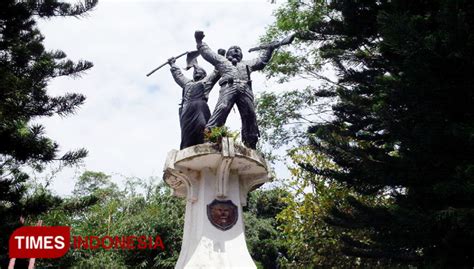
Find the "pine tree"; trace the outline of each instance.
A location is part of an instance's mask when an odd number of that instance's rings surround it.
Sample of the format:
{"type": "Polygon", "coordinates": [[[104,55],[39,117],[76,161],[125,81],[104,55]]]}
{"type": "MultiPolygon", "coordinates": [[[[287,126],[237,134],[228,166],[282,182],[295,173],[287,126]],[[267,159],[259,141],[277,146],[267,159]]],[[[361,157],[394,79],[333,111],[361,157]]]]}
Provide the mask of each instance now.
{"type": "Polygon", "coordinates": [[[27,185],[28,175],[21,169],[26,166],[41,170],[44,165],[53,161],[60,161],[66,164],[73,164],[86,156],[87,151],[83,149],[68,152],[62,156],[58,156],[58,144],[45,136],[43,126],[31,123],[34,119],[56,115],[66,116],[73,113],[84,102],[85,98],[82,94],[70,93],[62,96],[54,97],[47,94],[47,84],[51,79],[62,76],[69,76],[74,77],[91,68],[93,63],[85,61],[74,62],[65,58],[66,54],[61,51],[47,51],[42,44],[44,38],[36,25],[36,20],[57,16],[69,16],[78,17],[85,14],[97,4],[96,0],[87,0],[83,3],[73,4],[65,3],[55,0],[1,0],[0,5],[0,215],[2,219],[0,227],[2,231],[0,238],[0,262],[2,269],[8,260],[7,249],[9,236],[14,229],[20,225],[20,217],[35,216],[45,211],[51,206],[58,203],[58,199],[45,195],[35,196],[35,200],[27,197],[27,185]]]}
{"type": "Polygon", "coordinates": [[[474,33],[474,4],[470,1],[433,1],[330,1],[333,16],[314,25],[310,32],[316,36],[325,36],[325,41],[321,48],[321,57],[332,61],[337,67],[340,85],[333,88],[338,103],[333,107],[336,118],[332,123],[315,125],[309,131],[314,148],[330,157],[342,170],[330,170],[307,166],[309,170],[346,184],[364,195],[388,196],[393,202],[383,206],[372,207],[353,197],[347,197],[352,210],[335,208],[327,219],[329,223],[352,230],[370,230],[370,239],[364,240],[350,236],[344,237],[346,253],[357,256],[384,259],[428,267],[451,268],[474,266],[474,212],[473,133],[474,127],[473,108],[474,33]]]}
{"type": "MultiPolygon", "coordinates": [[[[272,71],[291,77],[303,71],[319,71],[320,64],[332,64],[339,79],[315,92],[318,97],[333,97],[336,103],[333,107],[334,119],[328,123],[316,124],[309,128],[309,137],[315,153],[329,157],[339,169],[328,169],[308,163],[300,165],[306,170],[352,188],[358,195],[348,197],[344,203],[351,207],[335,206],[326,220],[329,224],[346,229],[343,238],[345,254],[399,264],[410,264],[423,267],[448,268],[471,268],[474,264],[474,155],[472,134],[474,129],[473,107],[474,63],[474,2],[465,0],[437,0],[431,1],[397,0],[353,0],[311,1],[290,0],[277,14],[277,23],[268,30],[270,36],[299,32],[300,46],[319,50],[316,61],[299,63],[289,51],[279,57],[272,71]],[[362,196],[386,198],[386,203],[374,206],[363,202],[362,196]],[[357,237],[357,231],[362,231],[369,237],[357,237]]],[[[297,46],[293,47],[294,51],[301,49],[297,46]]]]}

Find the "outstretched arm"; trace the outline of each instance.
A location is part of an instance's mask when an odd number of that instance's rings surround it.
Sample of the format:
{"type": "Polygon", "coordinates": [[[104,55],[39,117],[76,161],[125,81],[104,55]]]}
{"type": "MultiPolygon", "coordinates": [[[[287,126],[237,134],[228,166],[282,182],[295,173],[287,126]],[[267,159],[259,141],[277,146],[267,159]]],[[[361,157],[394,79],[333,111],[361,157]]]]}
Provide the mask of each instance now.
{"type": "Polygon", "coordinates": [[[195,31],[195,36],[197,48],[203,58],[210,63],[216,67],[220,67],[219,66],[224,64],[227,60],[226,58],[211,50],[207,44],[203,42],[202,41],[204,37],[204,33],[201,31],[195,31]]]}
{"type": "Polygon", "coordinates": [[[264,49],[260,56],[250,61],[249,62],[248,64],[252,71],[262,70],[269,62],[275,49],[275,47],[273,46],[267,47],[269,48],[264,49]]]}
{"type": "Polygon", "coordinates": [[[175,63],[175,58],[170,58],[168,61],[168,62],[171,67],[170,71],[175,81],[180,87],[184,88],[186,84],[190,82],[191,80],[185,77],[182,73],[180,69],[175,63]]]}
{"type": "Polygon", "coordinates": [[[292,34],[280,41],[276,41],[269,44],[250,49],[249,52],[257,50],[263,49],[263,51],[260,57],[251,61],[248,65],[251,67],[252,71],[259,70],[263,69],[268,63],[271,59],[274,50],[284,45],[288,45],[288,44],[292,43],[296,36],[296,34],[292,34]]]}

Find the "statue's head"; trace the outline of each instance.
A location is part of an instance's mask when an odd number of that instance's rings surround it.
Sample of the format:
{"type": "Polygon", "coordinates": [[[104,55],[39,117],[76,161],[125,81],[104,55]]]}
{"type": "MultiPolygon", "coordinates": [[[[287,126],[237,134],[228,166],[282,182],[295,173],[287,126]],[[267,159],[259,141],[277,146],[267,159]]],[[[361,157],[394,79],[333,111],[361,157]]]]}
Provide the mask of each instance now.
{"type": "Polygon", "coordinates": [[[232,46],[227,50],[226,54],[226,58],[234,64],[234,65],[241,61],[243,57],[242,51],[240,47],[238,46],[232,46]]]}
{"type": "Polygon", "coordinates": [[[199,66],[198,65],[194,65],[193,77],[194,81],[198,81],[201,80],[206,77],[207,74],[205,70],[199,66]]]}

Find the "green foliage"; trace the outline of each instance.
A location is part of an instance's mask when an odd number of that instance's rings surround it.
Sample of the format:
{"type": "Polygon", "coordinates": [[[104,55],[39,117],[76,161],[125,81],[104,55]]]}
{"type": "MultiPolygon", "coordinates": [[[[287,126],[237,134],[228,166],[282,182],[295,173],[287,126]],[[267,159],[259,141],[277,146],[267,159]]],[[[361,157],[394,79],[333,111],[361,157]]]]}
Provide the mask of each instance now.
{"type": "Polygon", "coordinates": [[[474,119],[472,111],[473,59],[473,3],[469,1],[361,1],[289,1],[276,14],[277,22],[269,28],[268,36],[272,37],[298,31],[301,44],[308,44],[304,49],[297,43],[278,59],[269,72],[269,76],[282,75],[284,80],[300,74],[312,74],[326,83],[315,91],[315,96],[335,96],[332,108],[334,117],[330,122],[319,122],[309,127],[308,136],[315,154],[329,157],[336,167],[322,167],[312,160],[300,164],[302,169],[348,188],[352,191],[340,204],[333,205],[325,221],[344,232],[338,241],[346,255],[371,259],[395,266],[399,264],[440,268],[471,268],[474,264],[474,225],[474,201],[472,169],[474,119]],[[332,64],[338,79],[333,80],[318,73],[325,64],[332,64]],[[391,203],[374,204],[368,201],[384,198],[391,203]],[[297,57],[307,57],[310,61],[301,61],[301,66],[297,57]],[[281,68],[286,62],[290,68],[281,68]]]}
{"type": "Polygon", "coordinates": [[[73,236],[116,236],[130,235],[161,236],[165,249],[145,250],[108,250],[100,249],[88,250],[72,248],[65,256],[58,260],[39,260],[39,267],[44,268],[105,268],[104,264],[109,268],[173,268],[177,260],[179,253],[184,222],[184,200],[172,197],[169,188],[162,183],[157,183],[153,181],[146,183],[140,180],[128,179],[125,187],[120,188],[112,182],[110,176],[100,172],[85,171],[80,177],[74,188],[74,198],[68,198],[59,206],[42,217],[46,225],[62,225],[71,226],[73,236]],[[78,204],[82,204],[81,210],[64,210],[78,204]]]}
{"type": "Polygon", "coordinates": [[[264,92],[259,95],[256,102],[257,112],[257,119],[261,132],[261,139],[273,148],[277,149],[281,147],[290,145],[297,146],[306,143],[307,139],[305,131],[308,126],[321,120],[324,115],[324,109],[327,109],[327,104],[319,102],[315,96],[315,89],[308,87],[302,90],[297,89],[280,93],[268,92],[264,92]]]}
{"type": "Polygon", "coordinates": [[[287,243],[282,238],[278,229],[278,223],[275,217],[288,205],[284,201],[290,194],[283,189],[279,188],[268,190],[257,190],[249,194],[248,205],[244,211],[245,232],[248,247],[252,257],[261,268],[271,269],[276,268],[281,262],[282,258],[288,252],[287,247],[287,243]]]}
{"type": "MultiPolygon", "coordinates": [[[[339,241],[349,234],[363,240],[367,240],[367,233],[363,230],[347,232],[339,227],[329,225],[326,221],[326,217],[336,205],[345,210],[350,211],[350,207],[344,199],[349,195],[354,195],[372,205],[390,204],[390,200],[383,198],[376,199],[359,195],[345,185],[305,170],[296,165],[290,166],[291,178],[284,183],[285,189],[291,190],[290,195],[282,199],[287,205],[277,216],[282,237],[286,242],[288,250],[287,258],[283,262],[283,268],[386,268],[387,264],[381,262],[349,256],[342,253],[344,245],[339,241]]],[[[325,156],[313,152],[310,147],[300,147],[290,151],[289,156],[294,164],[311,163],[319,168],[337,169],[334,163],[325,156]]],[[[395,267],[392,263],[391,268],[395,267]]]]}
{"type": "Polygon", "coordinates": [[[85,171],[78,179],[76,183],[73,191],[73,195],[77,197],[82,197],[90,195],[93,195],[112,198],[113,194],[117,193],[117,185],[111,182],[109,176],[101,172],[85,171]]]}
{"type": "Polygon", "coordinates": [[[261,41],[266,43],[275,40],[279,40],[293,33],[297,33],[297,37],[291,45],[282,47],[273,55],[272,60],[265,69],[268,77],[277,77],[282,82],[287,82],[291,77],[313,78],[317,78],[321,76],[319,72],[325,63],[318,56],[318,46],[312,40],[308,40],[309,31],[315,23],[320,21],[327,12],[326,1],[319,0],[313,1],[288,0],[277,9],[274,14],[276,21],[273,25],[269,26],[265,36],[263,36],[261,41]]]}
{"type": "Polygon", "coordinates": [[[227,137],[231,138],[235,141],[239,135],[239,132],[235,131],[230,131],[228,127],[224,126],[220,126],[222,127],[214,127],[209,130],[211,131],[205,131],[204,136],[205,141],[208,141],[214,143],[219,143],[221,142],[223,137],[227,137]]]}
{"type": "MultiPolygon", "coordinates": [[[[307,144],[307,128],[315,123],[325,122],[332,116],[330,106],[334,98],[321,98],[335,96],[324,90],[338,83],[331,78],[331,69],[327,60],[322,59],[319,54],[319,44],[311,39],[312,35],[310,29],[327,14],[326,1],[309,1],[289,0],[282,4],[274,13],[276,22],[267,29],[266,35],[261,38],[261,43],[267,43],[273,40],[279,40],[291,34],[296,33],[296,38],[290,46],[284,46],[275,51],[272,59],[264,70],[268,78],[276,78],[278,82],[283,83],[293,80],[305,86],[298,89],[285,89],[281,92],[268,91],[258,95],[256,99],[257,109],[257,120],[261,134],[262,141],[266,143],[266,146],[270,146],[270,152],[283,146],[291,148],[307,144]]],[[[265,152],[270,158],[279,158],[269,153],[265,152]]]]}
{"type": "Polygon", "coordinates": [[[41,1],[27,1],[5,0],[0,2],[0,165],[0,213],[2,217],[0,241],[0,267],[6,267],[8,263],[7,251],[8,237],[14,229],[20,226],[19,217],[32,218],[46,211],[49,207],[57,204],[58,199],[49,194],[29,196],[27,181],[29,177],[22,169],[25,165],[41,172],[44,165],[53,161],[59,161],[63,164],[70,165],[77,162],[86,156],[87,151],[83,149],[68,152],[58,157],[58,145],[45,135],[43,126],[31,123],[35,119],[57,115],[64,116],[72,114],[86,100],[83,95],[72,93],[54,97],[47,94],[47,84],[51,79],[61,76],[77,76],[92,67],[92,63],[85,61],[73,62],[67,59],[65,53],[61,51],[47,51],[42,44],[44,39],[36,25],[36,20],[41,17],[46,18],[54,16],[80,16],[85,14],[97,4],[96,0],[75,4],[63,3],[57,0],[41,1]]]}

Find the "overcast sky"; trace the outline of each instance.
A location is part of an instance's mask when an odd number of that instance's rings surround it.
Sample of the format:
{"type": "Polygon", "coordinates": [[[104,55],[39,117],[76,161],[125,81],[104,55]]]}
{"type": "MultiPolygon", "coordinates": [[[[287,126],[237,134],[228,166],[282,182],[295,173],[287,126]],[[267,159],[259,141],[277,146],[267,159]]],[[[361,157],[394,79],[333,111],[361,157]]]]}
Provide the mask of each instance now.
{"type": "MultiPolygon", "coordinates": [[[[180,132],[178,117],[178,107],[181,95],[181,88],[173,82],[168,66],[163,68],[148,78],[144,75],[171,57],[195,48],[194,31],[198,29],[205,32],[205,40],[214,50],[240,44],[244,52],[244,60],[256,57],[257,53],[246,53],[248,49],[258,44],[258,39],[273,21],[272,13],[277,6],[268,0],[237,1],[125,1],[100,0],[98,6],[85,18],[56,18],[38,22],[45,39],[46,49],[61,49],[73,60],[85,59],[94,63],[94,67],[80,78],[62,78],[53,80],[49,85],[50,94],[59,95],[69,92],[83,93],[87,98],[86,103],[74,115],[64,118],[56,117],[40,120],[46,127],[47,135],[59,143],[62,151],[84,147],[90,152],[81,169],[65,169],[55,177],[51,185],[58,194],[69,195],[73,189],[75,177],[84,170],[102,171],[119,180],[120,176],[147,178],[151,176],[161,177],[163,165],[168,151],[179,148],[180,132]]],[[[254,92],[282,87],[266,80],[261,73],[253,73],[254,92]]],[[[227,125],[234,130],[240,130],[240,119],[237,111],[231,113],[227,125]]],[[[211,92],[209,104],[212,112],[217,99],[219,86],[211,92]]],[[[209,71],[213,68],[200,57],[199,62],[209,71]]],[[[285,173],[283,167],[275,167],[279,174],[285,173]]],[[[177,61],[178,65],[186,66],[183,58],[177,61]]],[[[186,75],[193,76],[190,70],[186,75]]]]}

